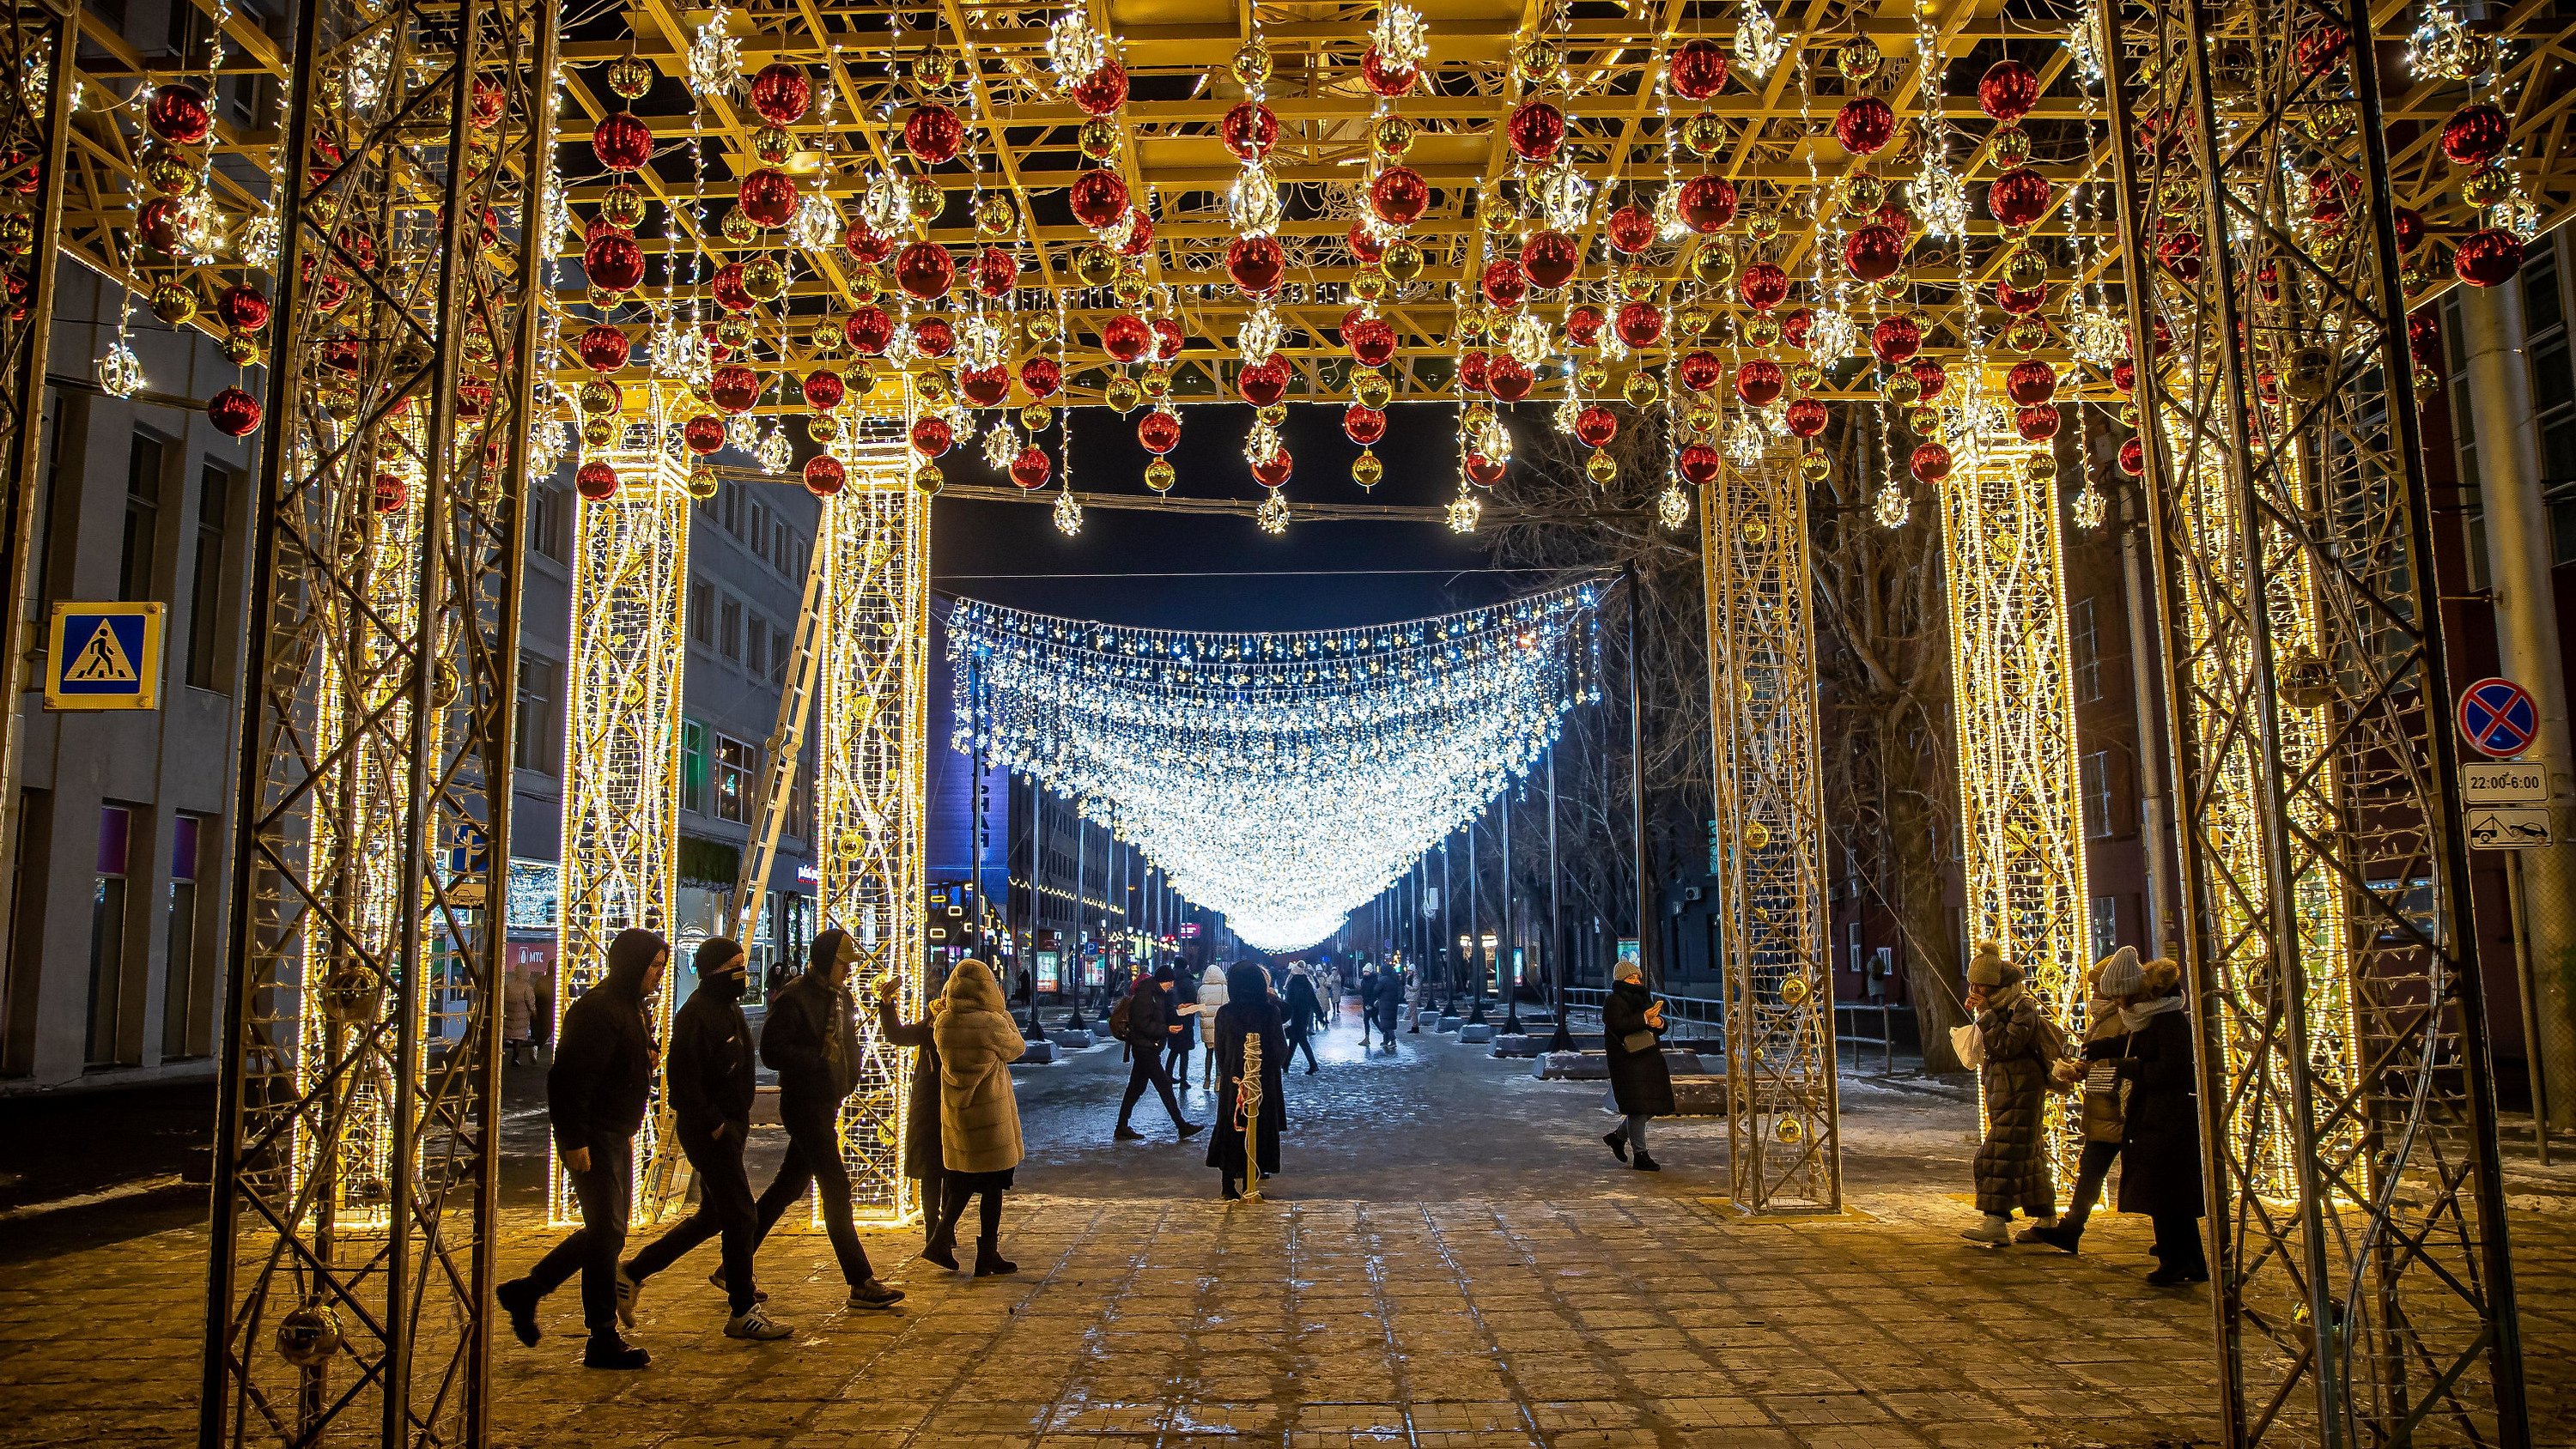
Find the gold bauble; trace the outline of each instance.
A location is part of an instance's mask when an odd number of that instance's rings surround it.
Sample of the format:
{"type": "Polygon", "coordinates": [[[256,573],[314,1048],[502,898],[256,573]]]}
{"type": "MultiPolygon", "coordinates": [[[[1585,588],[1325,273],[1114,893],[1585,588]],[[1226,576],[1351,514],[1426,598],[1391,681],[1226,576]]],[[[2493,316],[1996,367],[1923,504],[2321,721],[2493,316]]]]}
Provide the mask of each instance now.
{"type": "Polygon", "coordinates": [[[1383,409],[1392,398],[1392,383],[1387,374],[1379,368],[1357,368],[1351,374],[1351,388],[1353,396],[1362,405],[1375,409],[1383,409]]]}
{"type": "Polygon", "coordinates": [[[199,306],[195,292],[186,285],[174,282],[164,282],[153,289],[150,299],[150,306],[155,316],[168,325],[175,327],[187,325],[198,314],[199,306]]]}
{"type": "Polygon", "coordinates": [[[1744,518],[1739,525],[1741,536],[1748,542],[1758,544],[1766,540],[1769,532],[1767,523],[1759,515],[1751,515],[1744,518]]]}
{"type": "Polygon", "coordinates": [[[2031,140],[2027,132],[2017,125],[1998,128],[1991,136],[1989,142],[1991,153],[1999,169],[2009,169],[2025,164],[2031,153],[2031,140]]]}
{"type": "Polygon", "coordinates": [[[622,400],[620,390],[615,383],[601,378],[594,378],[581,384],[576,395],[577,406],[584,415],[601,416],[614,414],[619,411],[622,400]]]}
{"type": "Polygon", "coordinates": [[[629,54],[612,61],[607,68],[605,79],[610,90],[619,97],[630,100],[640,99],[650,91],[654,82],[654,71],[651,65],[637,56],[629,54]]]}
{"type": "Polygon", "coordinates": [[[753,323],[747,315],[726,314],[715,321],[715,340],[723,346],[738,350],[749,345],[754,335],[753,323]]]}
{"type": "Polygon", "coordinates": [[[926,221],[935,221],[945,207],[945,194],[936,180],[925,175],[915,175],[906,181],[906,201],[911,215],[926,221]]]}
{"type": "Polygon", "coordinates": [[[1716,404],[1703,397],[1694,399],[1684,413],[1683,421],[1690,430],[1704,434],[1715,432],[1723,420],[1722,412],[1716,404]]]}
{"type": "Polygon", "coordinates": [[[1901,270],[1881,280],[1875,285],[1879,295],[1891,301],[1902,300],[1913,283],[1909,272],[1901,270]]]}
{"type": "Polygon", "coordinates": [[[1697,338],[1707,333],[1716,320],[1708,308],[1695,302],[1680,309],[1675,315],[1674,322],[1679,335],[1689,338],[1697,338]]]}
{"type": "Polygon", "coordinates": [[[1392,285],[1391,281],[1380,267],[1373,265],[1364,266],[1354,273],[1351,285],[1353,294],[1362,301],[1375,302],[1386,296],[1392,285]]]}
{"type": "Polygon", "coordinates": [[[871,266],[855,268],[850,275],[849,286],[853,304],[863,306],[872,303],[884,294],[884,278],[880,269],[871,266]]]}
{"type": "Polygon", "coordinates": [[[2401,268],[2401,286],[2410,296],[2423,292],[2433,276],[2420,260],[2409,259],[2401,268]]]}
{"type": "Polygon", "coordinates": [[[1157,457],[1148,463],[1144,471],[1144,482],[1149,489],[1157,493],[1168,491],[1176,481],[1176,471],[1167,458],[1157,457]]]}
{"type": "Polygon", "coordinates": [[[2138,426],[2140,415],[2135,401],[2122,401],[2114,410],[2114,418],[2121,426],[2133,430],[2138,426]]]}
{"type": "Polygon", "coordinates": [[[1910,372],[1901,369],[1892,372],[1883,386],[1882,392],[1887,401],[1900,408],[1912,406],[1921,396],[1921,384],[1910,372]]]}
{"type": "Polygon", "coordinates": [[[610,187],[602,196],[599,215],[613,225],[631,229],[641,224],[646,210],[644,194],[632,184],[621,182],[610,187]]]}
{"type": "Polygon", "coordinates": [[[974,224],[979,233],[989,238],[996,238],[1009,235],[1015,228],[1017,215],[1010,198],[1000,191],[985,191],[975,205],[974,224]]]}
{"type": "Polygon", "coordinates": [[[1821,387],[1824,379],[1821,368],[1813,362],[1802,361],[1793,365],[1789,370],[1788,377],[1791,387],[1802,393],[1812,392],[1821,387]]]}
{"type": "Polygon", "coordinates": [[[1771,832],[1766,823],[1758,820],[1746,822],[1743,833],[1743,844],[1748,849],[1757,851],[1767,848],[1771,840],[1771,832]]]}
{"type": "Polygon", "coordinates": [[[1463,409],[1461,416],[1461,424],[1464,431],[1472,433],[1489,425],[1494,419],[1493,408],[1483,403],[1474,403],[1463,409]]]}
{"type": "Polygon", "coordinates": [[[1750,319],[1744,323],[1744,335],[1746,343],[1753,347],[1766,349],[1774,346],[1780,341],[1781,329],[1779,319],[1763,313],[1750,319]]]}
{"type": "Polygon", "coordinates": [[[746,259],[743,264],[742,282],[745,291],[756,300],[765,302],[774,300],[784,292],[787,281],[785,269],[774,255],[760,254],[746,259]]]}
{"type": "Polygon", "coordinates": [[[1024,330],[1030,340],[1041,344],[1052,342],[1060,335],[1061,327],[1058,319],[1053,313],[1041,312],[1030,315],[1027,319],[1024,330]]]}
{"type": "Polygon", "coordinates": [[[925,367],[914,376],[913,383],[916,396],[925,409],[936,409],[946,406],[953,394],[948,376],[934,365],[925,367]]]}
{"type": "Polygon", "coordinates": [[[1919,405],[1910,409],[1906,415],[1907,427],[1919,437],[1929,440],[1936,440],[1944,434],[1943,418],[1940,411],[1936,406],[1919,405]]]}
{"type": "Polygon", "coordinates": [[[2047,260],[2036,249],[2027,245],[2015,246],[2007,256],[2004,268],[2004,280],[2017,290],[2027,291],[2046,284],[2048,272],[2047,260]]]}
{"type": "Polygon", "coordinates": [[[691,466],[684,485],[686,491],[694,499],[702,501],[713,498],[719,490],[719,479],[712,466],[703,462],[699,462],[691,466]]]}
{"type": "Polygon", "coordinates": [[[725,240],[738,244],[748,244],[757,238],[760,228],[746,212],[737,207],[728,210],[720,220],[719,229],[721,235],[725,240]]]}
{"type": "Polygon", "coordinates": [[[1865,82],[1875,77],[1883,66],[1884,56],[1873,41],[1864,36],[1858,36],[1844,43],[1835,55],[1835,65],[1844,78],[1855,83],[1865,82]]]}
{"type": "Polygon", "coordinates": [[[1559,69],[1561,57],[1556,45],[1544,37],[1535,37],[1515,48],[1514,60],[1516,73],[1524,85],[1536,86],[1553,79],[1559,69]]]}
{"type": "Polygon", "coordinates": [[[1053,410],[1046,405],[1030,404],[1020,410],[1019,421],[1022,428],[1029,433],[1041,432],[1053,424],[1053,410]]]}
{"type": "Polygon", "coordinates": [[[23,257],[33,252],[36,244],[36,231],[34,221],[23,212],[0,212],[0,257],[23,257]]]}
{"type": "Polygon", "coordinates": [[[1587,359],[1577,367],[1575,377],[1578,386],[1585,395],[1597,394],[1608,385],[1608,371],[1605,365],[1596,359],[1587,359]]]}
{"type": "Polygon", "coordinates": [[[1352,462],[1351,473],[1354,482],[1363,489],[1372,488],[1382,480],[1384,469],[1382,461],[1373,451],[1364,448],[1352,462]]]}
{"type": "Polygon", "coordinates": [[[711,387],[708,379],[702,376],[689,379],[686,384],[687,393],[697,404],[706,405],[710,403],[711,395],[711,387]]]}
{"type": "Polygon", "coordinates": [[[956,53],[935,47],[925,51],[914,59],[912,69],[915,82],[926,90],[941,90],[955,83],[963,71],[956,53]]]}
{"type": "Polygon", "coordinates": [[[809,347],[821,358],[836,358],[845,345],[845,333],[840,319],[836,317],[826,317],[815,324],[808,338],[809,347]]]}
{"type": "Polygon", "coordinates": [[[1425,256],[1419,245],[1409,240],[1399,240],[1388,247],[1379,265],[1391,280],[1400,285],[1411,283],[1420,277],[1425,267],[1425,256]]]}
{"type": "Polygon", "coordinates": [[[866,358],[853,356],[840,368],[847,395],[852,398],[864,398],[875,389],[878,379],[876,365],[866,358]]]}
{"type": "Polygon", "coordinates": [[[831,415],[824,412],[808,415],[806,422],[806,430],[809,440],[818,444],[829,444],[839,432],[837,420],[831,415]]]}
{"type": "Polygon", "coordinates": [[[2042,451],[2030,454],[2025,463],[2026,474],[2033,482],[2046,483],[2054,480],[2058,473],[2058,464],[2053,452],[2042,451]]]}
{"type": "Polygon", "coordinates": [[[605,447],[616,440],[619,429],[618,419],[595,415],[586,417],[582,420],[580,431],[584,443],[591,447],[605,447]]]}
{"type": "Polygon", "coordinates": [[[2492,206],[2505,199],[2511,192],[2511,176],[2501,167],[2486,167],[2469,173],[2461,182],[2461,197],[2469,205],[2480,207],[2492,206]]]}
{"type": "Polygon", "coordinates": [[[1682,131],[1683,144],[1695,155],[1704,159],[1713,155],[1723,147],[1727,138],[1726,126],[1713,112],[1702,110],[1689,117],[1684,123],[1682,131]]]}
{"type": "Polygon", "coordinates": [[[1719,243],[1702,246],[1691,258],[1690,267],[1692,275],[1701,285],[1712,288],[1722,287],[1736,276],[1737,259],[1731,248],[1719,243]]]}
{"type": "Polygon", "coordinates": [[[1595,450],[1586,458],[1585,469],[1590,479],[1597,484],[1606,486],[1616,480],[1618,469],[1616,459],[1607,451],[1595,450]]]}
{"type": "Polygon", "coordinates": [[[1083,154],[1095,160],[1106,160],[1116,153],[1120,138],[1120,130],[1116,123],[1104,117],[1095,116],[1085,120],[1078,130],[1078,144],[1083,154]]]}
{"type": "Polygon", "coordinates": [[[255,337],[243,334],[227,334],[219,343],[220,351],[227,361],[239,366],[258,365],[262,355],[259,343],[255,337]]]}
{"type": "Polygon", "coordinates": [[[165,154],[153,158],[144,168],[146,181],[153,190],[165,196],[178,197],[193,193],[201,172],[179,156],[165,154]]]}
{"type": "Polygon", "coordinates": [[[1131,271],[1121,273],[1111,285],[1112,297],[1123,307],[1134,309],[1144,300],[1147,290],[1146,283],[1141,275],[1131,271]]]}
{"type": "Polygon", "coordinates": [[[2031,316],[2016,318],[2002,333],[2004,344],[2013,350],[2026,353],[2035,351],[2047,344],[2049,335],[2047,326],[2041,319],[2031,316]]]}
{"type": "Polygon", "coordinates": [[[1147,365],[1140,374],[1140,386],[1145,396],[1150,399],[1160,399],[1169,394],[1172,386],[1173,374],[1171,364],[1163,361],[1157,361],[1147,365]]]}
{"type": "Polygon", "coordinates": [[[1078,279],[1087,286],[1104,286],[1116,279],[1120,271],[1119,257],[1104,246],[1094,243],[1085,246],[1076,254],[1075,272],[1078,279]]]}
{"type": "Polygon", "coordinates": [[[1256,38],[1245,43],[1234,52],[1231,63],[1232,71],[1237,81],[1247,88],[1258,88],[1264,86],[1272,76],[1274,62],[1270,51],[1264,42],[1256,38]]]}
{"type": "Polygon", "coordinates": [[[1104,402],[1114,411],[1122,413],[1132,410],[1142,401],[1143,390],[1135,378],[1121,371],[1110,378],[1104,390],[1104,402]]]}
{"type": "Polygon", "coordinates": [[[1799,458],[1799,470],[1803,479],[1810,484],[1821,484],[1831,477],[1832,467],[1829,455],[1818,449],[1810,448],[1799,458]]]}
{"type": "Polygon", "coordinates": [[[1287,418],[1286,404],[1276,402],[1259,407],[1256,412],[1257,418],[1275,429],[1284,425],[1287,418]]]}
{"type": "Polygon", "coordinates": [[[1748,221],[1749,232],[1756,241],[1767,245],[1778,237],[1781,229],[1781,219],[1776,213],[1764,211],[1755,213],[1748,221]]]}
{"type": "Polygon", "coordinates": [[[1456,317],[1458,334],[1470,342],[1482,340],[1486,334],[1492,317],[1489,310],[1480,300],[1467,302],[1458,309],[1456,317]]]}
{"type": "Polygon", "coordinates": [[[784,128],[773,126],[761,126],[753,132],[751,144],[754,152],[762,161],[773,166],[783,164],[797,148],[793,136],[784,128]]]}
{"type": "Polygon", "coordinates": [[[1479,215],[1484,230],[1489,234],[1498,237],[1508,236],[1516,227],[1519,218],[1510,206],[1497,203],[1486,205],[1479,215]]]}
{"type": "Polygon", "coordinates": [[[1623,297],[1631,301],[1642,301],[1651,299],[1657,294],[1659,279],[1650,271],[1640,267],[1625,271],[1619,278],[1619,288],[1623,297]]]}
{"type": "Polygon", "coordinates": [[[2353,103],[2344,101],[2331,101],[2316,107],[2308,114],[2306,125],[2319,140],[2331,142],[2346,138],[2356,130],[2359,124],[2359,111],[2353,103]]]}
{"type": "Polygon", "coordinates": [[[1372,130],[1372,142],[1379,155],[1390,160],[1399,159],[1405,155],[1416,139],[1417,131],[1413,123],[1400,115],[1390,114],[1377,121],[1372,130]]]}
{"type": "Polygon", "coordinates": [[[924,461],[917,468],[913,476],[914,486],[926,496],[936,496],[943,490],[945,482],[944,473],[934,462],[924,461]]]}
{"type": "Polygon", "coordinates": [[[1661,386],[1653,373],[1641,368],[1630,374],[1623,385],[1623,396],[1632,407],[1645,408],[1655,403],[1661,395],[1661,386]]]}
{"type": "Polygon", "coordinates": [[[1886,199],[1886,186],[1882,180],[1868,171],[1856,170],[1843,177],[1838,188],[1838,201],[1845,214],[1855,216],[1875,213],[1886,199]]]}

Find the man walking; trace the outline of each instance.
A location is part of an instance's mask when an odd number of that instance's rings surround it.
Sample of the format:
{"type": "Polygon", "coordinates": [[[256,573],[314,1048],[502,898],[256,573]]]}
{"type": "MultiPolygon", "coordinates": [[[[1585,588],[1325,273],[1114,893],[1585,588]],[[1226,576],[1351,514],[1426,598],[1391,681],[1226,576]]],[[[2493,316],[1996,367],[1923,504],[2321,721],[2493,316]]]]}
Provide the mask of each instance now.
{"type": "Polygon", "coordinates": [[[743,1158],[755,1092],[753,1036],[739,1004],[748,986],[746,954],[736,941],[717,936],[702,943],[694,959],[699,985],[675,1015],[665,1089],[675,1117],[677,1141],[698,1177],[701,1197],[697,1210],[640,1251],[620,1270],[618,1317],[631,1327],[644,1282],[710,1237],[721,1236],[722,1263],[716,1279],[729,1296],[728,1338],[769,1341],[790,1336],[791,1329],[768,1316],[753,1282],[753,1247],[758,1218],[743,1158]]]}
{"type": "Polygon", "coordinates": [[[499,1285],[494,1294],[522,1345],[534,1346],[541,1333],[534,1313],[542,1299],[579,1272],[587,1342],[583,1362],[589,1368],[636,1371],[649,1365],[649,1353],[620,1337],[616,1280],[631,1210],[634,1142],[646,1109],[656,1054],[644,1005],[658,991],[669,953],[662,937],[648,930],[627,929],[610,942],[605,975],[566,1010],[548,1080],[548,1110],[558,1154],[573,1191],[582,1226],[547,1252],[528,1275],[499,1285]]]}
{"type": "Polygon", "coordinates": [[[1364,967],[1361,973],[1358,990],[1363,1054],[1367,1052],[1370,1032],[1376,1016],[1376,1005],[1383,987],[1380,975],[1372,968],[1364,967]]]}
{"type": "Polygon", "coordinates": [[[1186,1121],[1174,1094],[1172,1082],[1164,1066],[1171,1036],[1187,1029],[1188,1022],[1175,1010],[1173,971],[1166,965],[1140,980],[1112,1015],[1113,1034],[1128,1045],[1131,1069],[1114,1132],[1115,1140],[1139,1140],[1144,1136],[1129,1125],[1130,1114],[1150,1083],[1171,1118],[1181,1141],[1201,1131],[1203,1124],[1186,1121]]]}
{"type": "Polygon", "coordinates": [[[769,1010],[761,1036],[761,1059],[778,1074],[782,1120],[790,1145],[776,1176],[756,1204],[755,1249],[787,1208],[803,1197],[809,1185],[817,1192],[828,1236],[849,1289],[849,1307],[886,1310],[906,1296],[878,1280],[854,1229],[851,1182],[842,1157],[837,1123],[840,1107],[856,1086],[859,1051],[847,975],[861,948],[842,930],[831,928],[816,936],[807,970],[787,986],[769,1010]]]}

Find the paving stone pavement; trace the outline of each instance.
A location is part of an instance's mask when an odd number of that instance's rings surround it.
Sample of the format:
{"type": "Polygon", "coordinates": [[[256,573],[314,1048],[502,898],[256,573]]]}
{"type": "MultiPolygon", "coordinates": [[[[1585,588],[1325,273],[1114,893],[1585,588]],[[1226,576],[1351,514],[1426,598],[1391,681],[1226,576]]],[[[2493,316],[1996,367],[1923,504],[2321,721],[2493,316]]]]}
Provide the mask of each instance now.
{"type": "MultiPolygon", "coordinates": [[[[1030,1156],[1005,1222],[1017,1276],[972,1281],[909,1258],[916,1229],[868,1231],[870,1253],[910,1298],[895,1313],[849,1313],[819,1234],[783,1233],[763,1255],[762,1281],[796,1336],[763,1346],[725,1340],[711,1245],[650,1286],[637,1335],[656,1363],[637,1376],[580,1370],[575,1294],[549,1301],[539,1348],[500,1345],[494,1435],[501,1446],[553,1446],[1162,1449],[1334,1446],[1628,1445],[1872,1449],[1917,1445],[2145,1447],[2215,1441],[2207,1295],[2146,1288],[2143,1221],[2099,1215],[2082,1258],[1963,1245],[1971,1107],[1954,1095],[1845,1081],[1846,1161],[1854,1216],[1834,1222],[1745,1221],[1726,1209],[1723,1122],[1658,1123],[1662,1175],[1619,1170],[1602,1147],[1598,1090],[1530,1081],[1516,1064],[1428,1035],[1364,1062],[1347,1027],[1325,1039],[1321,1075],[1293,1077],[1288,1171],[1263,1204],[1219,1205],[1197,1144],[1175,1146],[1150,1097],[1136,1120],[1156,1141],[1109,1143],[1123,1069],[1111,1047],[1021,1075],[1030,1156]]],[[[0,1445],[170,1444],[193,1436],[204,1231],[164,1211],[45,1224],[0,1246],[0,1445]]],[[[2576,1170],[2539,1175],[2524,1165],[2516,1188],[2517,1256],[2543,1444],[2576,1444],[2576,1415],[2560,1365],[2576,1347],[2576,1170]]],[[[523,1128],[511,1182],[513,1271],[551,1236],[535,1222],[537,1141],[523,1128]]]]}

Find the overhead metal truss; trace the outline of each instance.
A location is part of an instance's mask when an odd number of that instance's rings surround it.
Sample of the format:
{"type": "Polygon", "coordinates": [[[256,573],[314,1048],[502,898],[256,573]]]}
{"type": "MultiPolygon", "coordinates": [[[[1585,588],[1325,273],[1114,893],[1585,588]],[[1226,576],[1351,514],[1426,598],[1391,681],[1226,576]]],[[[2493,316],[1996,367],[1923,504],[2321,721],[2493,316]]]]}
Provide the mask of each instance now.
{"type": "Polygon", "coordinates": [[[1807,489],[1792,452],[1775,452],[1751,468],[1726,467],[1701,507],[1718,798],[1714,824],[1721,920],[1731,1185],[1734,1206],[1749,1213],[1840,1210],[1841,1184],[1833,991],[1822,848],[1827,835],[1819,779],[1812,584],[1805,511],[1807,489]]]}
{"type": "Polygon", "coordinates": [[[206,1445],[367,1438],[406,1446],[480,1441],[486,1419],[497,1192],[501,889],[493,873],[507,848],[528,390],[540,319],[526,285],[539,264],[522,178],[543,171],[558,13],[551,0],[463,0],[463,4],[306,5],[295,34],[279,273],[289,284],[269,330],[268,440],[261,468],[227,965],[229,1012],[215,1175],[200,1437],[206,1445]]]}
{"type": "Polygon", "coordinates": [[[2410,375],[2382,73],[2369,12],[2302,0],[2224,0],[2208,6],[2106,4],[2118,132],[2139,142],[2120,151],[2120,201],[2139,350],[2139,393],[2181,820],[2185,951],[2196,1003],[2224,1412],[2231,1446],[2531,1443],[2498,1165],[2494,1105],[2457,790],[2430,515],[2410,375]],[[2306,194],[2318,186],[2349,197],[2342,225],[2323,224],[2306,194]],[[2161,263],[2159,247],[2180,234],[2203,239],[2197,264],[2161,263]]]}

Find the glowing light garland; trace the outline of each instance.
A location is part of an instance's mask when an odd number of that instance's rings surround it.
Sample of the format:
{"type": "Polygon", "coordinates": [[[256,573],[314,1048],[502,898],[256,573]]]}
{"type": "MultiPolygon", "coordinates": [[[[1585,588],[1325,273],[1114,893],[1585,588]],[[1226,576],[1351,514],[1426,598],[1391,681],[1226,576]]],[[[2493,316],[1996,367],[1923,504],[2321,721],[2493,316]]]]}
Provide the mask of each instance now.
{"type": "Polygon", "coordinates": [[[973,700],[954,740],[1076,799],[1089,817],[1110,820],[1188,899],[1223,912],[1236,936],[1262,950],[1292,950],[1324,938],[1539,757],[1555,738],[1563,711],[1597,699],[1596,587],[1579,585],[1480,610],[1365,630],[1236,635],[1133,630],[963,602],[949,619],[950,658],[973,700]]]}

